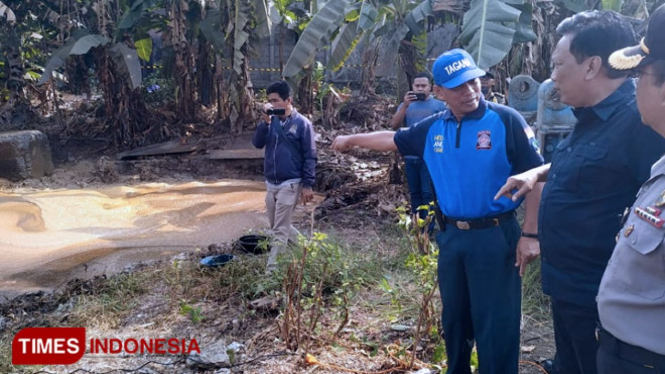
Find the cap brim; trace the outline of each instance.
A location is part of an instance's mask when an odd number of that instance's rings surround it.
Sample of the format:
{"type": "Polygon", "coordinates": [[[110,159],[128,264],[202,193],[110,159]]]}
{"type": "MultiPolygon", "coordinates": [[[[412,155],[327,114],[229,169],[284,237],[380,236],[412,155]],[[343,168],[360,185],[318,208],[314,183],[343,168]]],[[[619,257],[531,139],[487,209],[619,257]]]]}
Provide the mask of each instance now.
{"type": "Polygon", "coordinates": [[[471,80],[484,76],[486,72],[478,68],[473,69],[464,72],[458,76],[442,84],[443,87],[450,89],[457,87],[471,80]]]}
{"type": "Polygon", "coordinates": [[[614,52],[610,56],[608,61],[611,67],[618,70],[625,70],[634,69],[646,65],[648,62],[648,56],[642,49],[640,45],[629,47],[614,52]]]}

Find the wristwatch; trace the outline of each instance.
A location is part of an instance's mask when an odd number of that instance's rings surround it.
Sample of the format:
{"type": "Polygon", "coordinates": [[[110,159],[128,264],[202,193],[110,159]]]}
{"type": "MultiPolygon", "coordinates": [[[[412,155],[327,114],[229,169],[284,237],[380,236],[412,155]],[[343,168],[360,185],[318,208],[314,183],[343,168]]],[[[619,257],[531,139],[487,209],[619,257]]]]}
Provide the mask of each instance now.
{"type": "Polygon", "coordinates": [[[538,239],[538,235],[533,233],[522,232],[521,235],[523,237],[538,239]]]}

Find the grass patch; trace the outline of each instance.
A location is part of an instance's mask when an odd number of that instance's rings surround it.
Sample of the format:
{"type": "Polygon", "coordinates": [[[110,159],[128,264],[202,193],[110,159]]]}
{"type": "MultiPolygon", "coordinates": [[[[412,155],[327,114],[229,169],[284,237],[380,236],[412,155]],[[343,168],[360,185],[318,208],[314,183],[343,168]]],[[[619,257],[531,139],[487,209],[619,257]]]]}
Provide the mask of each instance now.
{"type": "Polygon", "coordinates": [[[522,314],[526,315],[537,321],[544,321],[551,318],[551,306],[549,297],[542,292],[541,277],[541,265],[540,258],[537,258],[528,266],[522,280],[522,314]]]}
{"type": "Polygon", "coordinates": [[[100,283],[93,289],[92,293],[79,295],[74,298],[74,308],[68,319],[69,326],[88,326],[92,323],[98,322],[103,320],[107,325],[115,326],[134,309],[140,301],[140,297],[150,291],[150,279],[152,274],[148,271],[141,271],[132,273],[124,273],[113,276],[100,283]]]}

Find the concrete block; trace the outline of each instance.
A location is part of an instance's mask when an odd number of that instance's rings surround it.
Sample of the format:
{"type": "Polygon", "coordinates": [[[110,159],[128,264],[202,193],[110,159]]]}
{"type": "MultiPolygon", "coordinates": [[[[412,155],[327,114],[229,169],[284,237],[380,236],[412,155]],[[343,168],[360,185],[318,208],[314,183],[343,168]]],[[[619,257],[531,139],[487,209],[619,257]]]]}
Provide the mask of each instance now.
{"type": "Polygon", "coordinates": [[[17,181],[32,178],[40,178],[46,175],[51,175],[54,168],[48,138],[41,132],[34,130],[18,131],[4,132],[0,133],[0,178],[5,178],[13,181],[17,181]]]}

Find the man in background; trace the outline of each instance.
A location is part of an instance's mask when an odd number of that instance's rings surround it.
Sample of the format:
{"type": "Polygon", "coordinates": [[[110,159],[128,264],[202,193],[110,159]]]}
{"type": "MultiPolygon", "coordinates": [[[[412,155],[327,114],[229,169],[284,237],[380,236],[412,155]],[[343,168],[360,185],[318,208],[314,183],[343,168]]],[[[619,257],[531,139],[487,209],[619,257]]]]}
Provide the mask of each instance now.
{"type": "MultiPolygon", "coordinates": [[[[431,96],[431,79],[428,73],[422,72],[415,76],[412,83],[412,91],[407,92],[404,99],[391,119],[391,129],[396,130],[402,127],[410,127],[414,125],[418,122],[434,114],[442,111],[446,109],[445,103],[431,96]]],[[[424,219],[429,211],[426,210],[417,210],[420,206],[429,204],[433,199],[430,174],[425,163],[420,157],[408,155],[403,158],[405,158],[405,170],[410,196],[412,214],[419,213],[420,218],[424,219]]]]}

